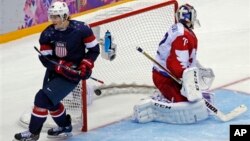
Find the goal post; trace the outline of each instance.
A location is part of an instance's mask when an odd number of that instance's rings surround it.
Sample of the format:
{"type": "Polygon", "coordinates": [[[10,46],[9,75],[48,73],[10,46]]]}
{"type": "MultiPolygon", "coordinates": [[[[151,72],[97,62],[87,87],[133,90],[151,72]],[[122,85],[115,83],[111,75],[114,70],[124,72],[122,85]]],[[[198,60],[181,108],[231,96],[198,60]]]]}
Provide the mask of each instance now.
{"type": "MultiPolygon", "coordinates": [[[[170,26],[175,23],[175,13],[178,7],[177,1],[171,0],[160,3],[135,10],[131,9],[131,11],[118,15],[105,18],[102,20],[90,22],[90,27],[95,31],[97,28],[96,36],[103,39],[107,30],[110,31],[113,38],[113,43],[117,44],[117,50],[116,57],[113,61],[109,61],[104,59],[100,56],[95,63],[95,67],[92,76],[102,80],[106,83],[104,85],[100,85],[95,82],[91,80],[87,81],[88,85],[92,85],[96,86],[101,90],[103,94],[108,93],[110,94],[115,93],[134,93],[132,92],[148,89],[153,89],[154,87],[152,80],[152,63],[151,63],[143,58],[144,56],[140,55],[136,50],[136,46],[142,46],[146,50],[154,57],[159,43],[170,26]]],[[[88,119],[87,118],[87,113],[82,115],[86,116],[84,119],[88,119]]]]}
{"type": "MultiPolygon", "coordinates": [[[[82,115],[82,126],[81,130],[84,132],[87,132],[88,128],[87,117],[88,113],[87,115],[87,94],[86,81],[82,81],[81,86],[82,92],[80,93],[82,101],[81,100],[82,104],[81,108],[82,110],[82,114],[79,115],[82,115]]],[[[69,109],[68,109],[69,111],[71,110],[69,109]]]]}
{"type": "MultiPolygon", "coordinates": [[[[119,7],[110,11],[106,11],[100,15],[95,16],[89,19],[88,23],[93,30],[98,40],[103,39],[107,30],[111,33],[113,43],[117,44],[117,50],[115,59],[111,61],[104,59],[100,55],[96,61],[92,74],[93,77],[104,81],[104,84],[100,84],[90,79],[81,82],[68,96],[64,98],[63,102],[68,113],[71,114],[73,123],[82,124],[82,131],[88,131],[88,116],[87,105],[91,96],[90,94],[95,89],[101,90],[102,94],[100,97],[111,94],[126,93],[130,94],[133,93],[141,93],[150,94],[155,88],[152,79],[152,62],[145,60],[144,56],[138,53],[135,47],[140,46],[152,56],[156,56],[156,52],[159,43],[170,26],[176,22],[175,17],[175,13],[178,7],[178,4],[176,0],[161,1],[149,6],[149,2],[139,3],[143,0],[139,0],[136,4],[137,8],[132,7],[119,7]]],[[[28,124],[29,121],[26,116],[22,115],[20,119],[22,124],[28,124]]]]}

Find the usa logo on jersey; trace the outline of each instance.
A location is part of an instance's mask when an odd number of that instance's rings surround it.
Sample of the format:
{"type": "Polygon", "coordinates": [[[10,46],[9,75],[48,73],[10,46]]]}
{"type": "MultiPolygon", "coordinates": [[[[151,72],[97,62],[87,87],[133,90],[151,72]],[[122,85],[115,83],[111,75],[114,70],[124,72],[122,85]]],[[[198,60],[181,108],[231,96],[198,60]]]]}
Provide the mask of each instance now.
{"type": "Polygon", "coordinates": [[[67,55],[66,42],[56,42],[55,45],[55,52],[56,56],[60,57],[61,58],[66,56],[67,55]]]}

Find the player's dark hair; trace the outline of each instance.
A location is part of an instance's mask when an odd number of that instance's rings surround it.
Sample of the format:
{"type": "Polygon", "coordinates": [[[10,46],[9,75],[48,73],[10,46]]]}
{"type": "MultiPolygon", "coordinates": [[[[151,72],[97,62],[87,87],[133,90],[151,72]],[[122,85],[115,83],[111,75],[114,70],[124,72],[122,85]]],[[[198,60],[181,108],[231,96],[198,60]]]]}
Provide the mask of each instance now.
{"type": "Polygon", "coordinates": [[[68,14],[64,14],[63,18],[66,20],[69,20],[72,18],[69,16],[66,15],[68,14]],[[66,19],[66,18],[67,18],[68,19],[66,19]]]}

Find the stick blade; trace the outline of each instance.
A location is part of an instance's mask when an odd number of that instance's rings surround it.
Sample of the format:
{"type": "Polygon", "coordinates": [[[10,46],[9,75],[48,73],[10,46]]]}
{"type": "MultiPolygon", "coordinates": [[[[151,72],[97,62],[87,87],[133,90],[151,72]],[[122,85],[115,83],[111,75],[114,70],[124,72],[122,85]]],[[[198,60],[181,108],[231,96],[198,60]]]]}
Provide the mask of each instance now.
{"type": "Polygon", "coordinates": [[[243,105],[241,105],[237,107],[233,110],[227,114],[222,117],[221,120],[225,122],[229,121],[241,115],[247,111],[248,110],[247,106],[246,106],[242,104],[243,105]]]}

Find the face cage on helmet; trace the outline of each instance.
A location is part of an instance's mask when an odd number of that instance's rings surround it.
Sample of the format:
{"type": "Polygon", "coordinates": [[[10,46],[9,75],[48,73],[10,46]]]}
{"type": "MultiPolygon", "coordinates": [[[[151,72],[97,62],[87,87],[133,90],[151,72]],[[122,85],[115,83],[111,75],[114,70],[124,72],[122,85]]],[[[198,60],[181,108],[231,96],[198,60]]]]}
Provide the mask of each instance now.
{"type": "Polygon", "coordinates": [[[48,18],[50,21],[51,19],[52,21],[51,16],[56,16],[61,17],[59,18],[63,21],[65,21],[69,19],[69,15],[65,13],[63,14],[53,14],[48,12],[48,18]]]}
{"type": "Polygon", "coordinates": [[[55,20],[55,17],[57,17],[61,19],[63,22],[63,17],[60,15],[48,15],[48,18],[51,22],[54,18],[55,20]]]}
{"type": "Polygon", "coordinates": [[[185,21],[189,20],[187,21],[190,22],[192,21],[192,13],[188,12],[190,13],[185,13],[181,15],[183,16],[185,21]]]}
{"type": "Polygon", "coordinates": [[[196,18],[197,14],[196,16],[196,11],[192,6],[188,5],[189,6],[182,6],[178,9],[177,13],[176,18],[179,22],[181,21],[185,22],[186,25],[193,29],[195,21],[196,22],[200,23],[199,22],[196,18]],[[179,10],[182,8],[183,7],[187,8],[188,13],[186,13],[182,14],[183,18],[182,19],[180,18],[181,14],[179,10]]]}

